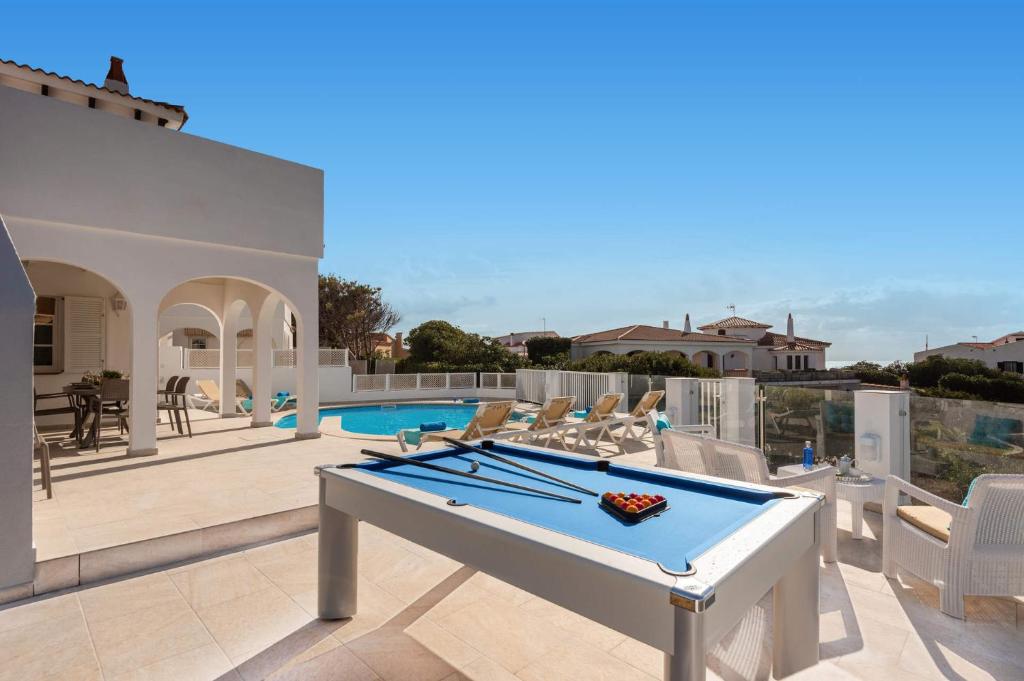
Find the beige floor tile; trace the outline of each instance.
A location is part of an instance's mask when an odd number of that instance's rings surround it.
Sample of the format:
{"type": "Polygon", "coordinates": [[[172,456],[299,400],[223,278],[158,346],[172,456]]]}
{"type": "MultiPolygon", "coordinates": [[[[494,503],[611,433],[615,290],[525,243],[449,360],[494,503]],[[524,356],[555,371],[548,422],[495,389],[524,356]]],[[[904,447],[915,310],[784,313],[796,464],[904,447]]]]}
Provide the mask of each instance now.
{"type": "Polygon", "coordinates": [[[8,606],[0,610],[0,632],[73,616],[81,616],[81,608],[76,594],[66,594],[60,596],[38,599],[8,606]]]}
{"type": "Polygon", "coordinates": [[[128,614],[96,621],[89,619],[89,626],[96,652],[105,676],[113,677],[145,667],[165,659],[182,654],[213,643],[209,634],[196,615],[183,600],[163,602],[156,606],[135,611],[128,614]]]}
{"type": "Polygon", "coordinates": [[[567,635],[559,629],[548,624],[519,608],[510,608],[484,601],[480,601],[437,621],[442,627],[513,673],[567,642],[567,635]]]}
{"type": "Polygon", "coordinates": [[[578,637],[582,641],[603,651],[609,651],[626,639],[625,635],[562,607],[539,598],[533,598],[519,607],[551,624],[561,628],[574,637],[578,637]]]}
{"type": "Polygon", "coordinates": [[[262,590],[272,586],[270,581],[241,555],[234,555],[229,559],[198,563],[187,569],[176,572],[169,577],[192,608],[199,610],[262,590]]]}
{"type": "Polygon", "coordinates": [[[376,681],[380,678],[356,656],[345,647],[332,638],[328,638],[303,655],[299,656],[267,677],[271,681],[376,681]]]}
{"type": "Polygon", "coordinates": [[[440,681],[456,671],[455,667],[416,640],[399,629],[389,627],[372,632],[346,643],[345,646],[385,681],[440,681]]]}
{"type": "MultiPolygon", "coordinates": [[[[344,643],[364,635],[377,629],[399,614],[409,606],[366,579],[360,577],[358,584],[358,614],[353,618],[342,621],[342,625],[334,632],[334,637],[344,643]]],[[[311,617],[316,617],[316,589],[294,597],[311,617]]]]}
{"type": "Polygon", "coordinates": [[[185,678],[191,681],[203,681],[224,680],[237,678],[230,661],[215,643],[206,645],[174,655],[122,674],[111,676],[109,681],[178,681],[185,678]]]}
{"type": "Polygon", "coordinates": [[[77,593],[86,617],[91,624],[114,618],[121,617],[139,610],[148,610],[185,603],[184,599],[166,574],[162,573],[155,573],[134,578],[86,588],[77,593]]]}
{"type": "Polygon", "coordinates": [[[10,610],[0,611],[0,622],[5,628],[0,631],[0,681],[24,681],[55,678],[74,679],[101,679],[100,667],[91,642],[88,628],[74,595],[57,603],[36,602],[20,606],[13,609],[30,608],[29,612],[14,613],[10,610]]]}
{"type": "Polygon", "coordinates": [[[649,681],[655,678],[643,674],[634,667],[607,653],[592,647],[578,644],[556,648],[530,663],[515,674],[524,681],[575,681],[579,679],[586,679],[596,681],[620,681],[625,678],[636,679],[641,677],[649,681]]]}
{"type": "Polygon", "coordinates": [[[75,541],[80,552],[88,551],[195,530],[199,528],[198,524],[185,515],[171,515],[158,511],[149,511],[143,516],[135,516],[112,522],[82,527],[75,534],[75,541]]]}
{"type": "Polygon", "coordinates": [[[469,681],[517,681],[517,677],[509,671],[498,664],[489,658],[481,656],[458,671],[460,675],[469,681]]]}
{"type": "Polygon", "coordinates": [[[295,550],[279,557],[274,554],[259,554],[251,555],[247,554],[246,558],[251,564],[277,586],[290,595],[300,594],[315,589],[317,585],[317,550],[305,544],[298,544],[295,550]]]}
{"type": "Polygon", "coordinates": [[[196,611],[218,644],[236,665],[293,633],[308,623],[312,618],[290,598],[274,586],[229,600],[196,611]]]}
{"type": "Polygon", "coordinates": [[[457,669],[464,667],[481,656],[480,652],[465,642],[443,629],[432,621],[426,618],[421,618],[404,629],[405,634],[418,642],[436,656],[457,669]]]}

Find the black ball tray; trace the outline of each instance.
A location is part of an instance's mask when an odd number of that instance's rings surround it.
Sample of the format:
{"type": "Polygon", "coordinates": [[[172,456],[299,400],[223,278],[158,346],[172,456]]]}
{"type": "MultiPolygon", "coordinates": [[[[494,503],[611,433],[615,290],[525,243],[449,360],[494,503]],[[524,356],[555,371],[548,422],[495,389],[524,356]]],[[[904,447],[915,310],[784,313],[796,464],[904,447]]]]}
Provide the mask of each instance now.
{"type": "Polygon", "coordinates": [[[669,508],[667,499],[655,503],[647,508],[635,513],[631,513],[621,509],[612,502],[605,500],[603,495],[599,502],[601,508],[619,518],[631,524],[635,524],[660,514],[669,508]]]}

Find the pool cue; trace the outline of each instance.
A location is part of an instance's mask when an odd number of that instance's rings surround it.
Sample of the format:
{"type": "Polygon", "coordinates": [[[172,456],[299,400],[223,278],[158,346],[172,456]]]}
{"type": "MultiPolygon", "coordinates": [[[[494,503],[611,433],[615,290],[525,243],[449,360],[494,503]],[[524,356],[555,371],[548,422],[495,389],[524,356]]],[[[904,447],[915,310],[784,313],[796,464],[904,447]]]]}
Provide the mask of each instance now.
{"type": "Polygon", "coordinates": [[[446,442],[515,467],[554,481],[558,483],[579,491],[595,496],[599,496],[599,493],[571,482],[559,478],[489,451],[455,439],[447,437],[441,438],[446,442]]]}
{"type": "Polygon", "coordinates": [[[578,499],[531,487],[484,476],[477,475],[438,465],[413,459],[378,452],[363,448],[360,453],[396,463],[407,464],[458,476],[505,486],[551,497],[556,499],[578,504],[583,503],[578,499]]]}

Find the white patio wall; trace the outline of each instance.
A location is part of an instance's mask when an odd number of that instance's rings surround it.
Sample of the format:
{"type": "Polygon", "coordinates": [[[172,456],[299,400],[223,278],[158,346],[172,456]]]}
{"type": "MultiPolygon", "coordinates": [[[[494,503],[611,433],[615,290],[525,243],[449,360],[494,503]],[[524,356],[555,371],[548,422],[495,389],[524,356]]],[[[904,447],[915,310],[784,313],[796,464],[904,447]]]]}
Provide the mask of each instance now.
{"type": "Polygon", "coordinates": [[[32,537],[32,385],[32,323],[35,310],[35,296],[3,220],[0,215],[0,327],[8,330],[3,352],[0,356],[0,374],[3,378],[3,389],[0,394],[0,514],[0,603],[30,595],[35,559],[32,537]],[[27,581],[28,592],[23,594],[14,593],[27,581]]]}

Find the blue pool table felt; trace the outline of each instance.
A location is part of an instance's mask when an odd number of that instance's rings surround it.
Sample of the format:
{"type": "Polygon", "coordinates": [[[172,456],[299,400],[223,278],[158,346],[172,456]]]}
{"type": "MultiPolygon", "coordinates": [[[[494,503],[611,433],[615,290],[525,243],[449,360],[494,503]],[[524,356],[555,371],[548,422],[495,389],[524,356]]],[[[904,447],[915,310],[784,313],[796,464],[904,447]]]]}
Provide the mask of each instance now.
{"type": "Polygon", "coordinates": [[[466,472],[474,460],[480,463],[478,474],[582,499],[582,504],[575,504],[528,492],[408,465],[377,461],[357,465],[356,469],[461,503],[474,506],[659,563],[671,572],[685,572],[693,559],[780,500],[776,494],[706,481],[681,478],[657,472],[618,465],[598,459],[586,460],[495,443],[492,452],[603,494],[607,491],[661,494],[668,500],[669,509],[662,514],[636,524],[626,523],[599,507],[600,499],[481,455],[452,448],[407,457],[466,472]]]}

